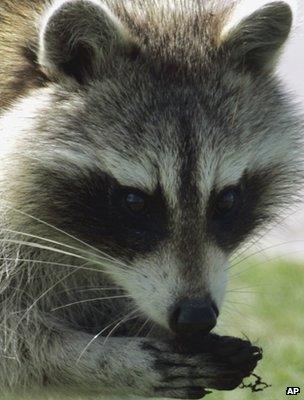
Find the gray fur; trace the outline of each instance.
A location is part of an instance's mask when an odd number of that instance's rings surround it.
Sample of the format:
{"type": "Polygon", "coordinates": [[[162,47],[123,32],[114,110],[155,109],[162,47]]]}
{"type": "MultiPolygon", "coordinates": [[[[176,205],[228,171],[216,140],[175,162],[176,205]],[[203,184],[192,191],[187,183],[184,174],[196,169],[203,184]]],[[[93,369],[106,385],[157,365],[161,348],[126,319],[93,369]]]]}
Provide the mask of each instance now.
{"type": "MultiPolygon", "coordinates": [[[[291,200],[300,181],[299,152],[301,125],[292,103],[282,89],[272,69],[262,68],[273,56],[273,47],[277,52],[287,37],[290,25],[289,8],[280,2],[259,11],[223,38],[222,32],[232,12],[228,2],[206,2],[201,6],[193,0],[186,7],[183,1],[163,2],[144,0],[128,2],[109,0],[107,6],[115,16],[119,29],[101,3],[86,1],[62,2],[69,17],[64,25],[63,8],[50,15],[49,8],[36,19],[40,41],[35,39],[40,66],[32,65],[31,74],[41,67],[44,81],[32,83],[20,91],[8,78],[5,92],[11,92],[0,119],[1,281],[0,387],[2,391],[55,387],[62,393],[134,394],[143,396],[188,397],[182,388],[195,385],[219,388],[219,376],[235,373],[229,360],[215,357],[205,350],[190,357],[180,356],[166,339],[173,339],[168,324],[169,311],[180,298],[211,296],[219,308],[223,301],[227,279],[228,258],[240,245],[267,222],[274,219],[291,200]],[[138,249],[139,238],[127,246],[91,234],[85,202],[80,202],[92,188],[92,175],[97,178],[106,173],[123,186],[134,187],[152,195],[160,187],[165,200],[167,222],[162,238],[158,236],[138,249]],[[257,197],[253,213],[239,237],[227,243],[215,238],[214,228],[209,226],[208,211],[213,194],[239,182],[245,176],[252,185],[243,223],[252,212],[249,201],[257,197]],[[76,44],[84,37],[93,50],[94,65],[93,74],[85,74],[84,79],[75,79],[73,64],[68,70],[60,68],[65,55],[70,62],[70,43],[76,44]],[[255,50],[254,63],[247,69],[242,62],[245,48],[231,49],[248,34],[252,30],[250,48],[255,50]],[[268,32],[267,27],[270,21],[278,28],[267,42],[267,56],[261,35],[268,32]],[[169,377],[180,376],[173,389],[163,381],[169,377]],[[159,369],[159,363],[170,359],[174,369],[159,369]],[[200,377],[194,382],[188,363],[200,377]],[[111,299],[87,301],[108,295],[111,299]],[[64,41],[57,40],[62,32],[64,41]]],[[[233,238],[233,229],[225,235],[233,238]]]]}
{"type": "Polygon", "coordinates": [[[231,52],[233,57],[237,63],[242,62],[244,66],[251,68],[273,68],[273,64],[277,60],[278,54],[289,35],[292,23],[292,12],[290,6],[284,2],[272,2],[259,9],[252,14],[245,18],[229,33],[223,44],[231,52]]]}
{"type": "Polygon", "coordinates": [[[64,73],[67,64],[71,62],[75,63],[73,67],[82,68],[84,74],[88,74],[88,77],[82,77],[82,79],[92,79],[97,78],[103,65],[113,52],[127,52],[132,47],[132,43],[127,32],[120,23],[105,5],[99,2],[77,1],[68,1],[63,4],[59,3],[49,10],[42,25],[40,35],[40,45],[38,61],[47,72],[54,75],[64,73]],[[81,59],[86,55],[86,60],[81,59]]]}

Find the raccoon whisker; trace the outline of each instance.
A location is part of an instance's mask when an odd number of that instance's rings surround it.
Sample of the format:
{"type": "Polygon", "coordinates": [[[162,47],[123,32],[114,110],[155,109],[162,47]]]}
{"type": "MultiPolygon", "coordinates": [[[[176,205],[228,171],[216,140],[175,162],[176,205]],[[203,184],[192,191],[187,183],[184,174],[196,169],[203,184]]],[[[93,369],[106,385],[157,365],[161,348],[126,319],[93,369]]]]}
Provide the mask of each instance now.
{"type": "MultiPolygon", "coordinates": [[[[9,205],[4,204],[4,207],[6,207],[16,212],[26,216],[34,220],[59,232],[89,248],[93,250],[98,253],[102,254],[102,255],[110,258],[115,260],[116,259],[108,255],[104,252],[85,242],[71,234],[70,234],[59,228],[49,223],[31,215],[23,211],[17,209],[9,205]]],[[[6,200],[5,203],[9,203],[6,200]]]]}
{"type": "MultiPolygon", "coordinates": [[[[26,290],[22,289],[19,287],[7,286],[7,288],[10,288],[15,292],[25,293],[29,299],[30,298],[32,300],[34,300],[34,297],[29,294],[26,290]]],[[[20,311],[21,310],[17,311],[14,313],[20,312],[20,311]]],[[[1,307],[5,308],[5,306],[3,306],[1,307]]]]}
{"type": "Polygon", "coordinates": [[[250,304],[242,302],[228,300],[226,301],[230,304],[235,304],[244,306],[253,307],[253,304],[250,304]]]}
{"type": "Polygon", "coordinates": [[[226,300],[226,305],[222,308],[226,310],[224,311],[227,312],[234,317],[233,313],[236,314],[237,314],[243,318],[245,318],[250,321],[253,321],[252,318],[249,317],[248,314],[244,314],[244,313],[234,306],[232,305],[234,304],[229,304],[229,300],[228,303],[226,300]]]}
{"type": "MultiPolygon", "coordinates": [[[[261,240],[272,230],[276,227],[281,224],[288,218],[289,218],[298,212],[300,211],[297,207],[296,209],[280,218],[277,217],[273,223],[268,227],[264,229],[257,235],[250,240],[247,246],[244,246],[242,250],[238,253],[236,253],[232,260],[237,258],[241,256],[245,253],[251,248],[255,245],[261,240]]],[[[293,207],[289,207],[290,210],[293,207]]]]}
{"type": "MultiPolygon", "coordinates": [[[[304,240],[295,240],[293,241],[288,241],[277,244],[270,246],[264,248],[260,250],[250,254],[233,264],[226,268],[226,271],[231,269],[247,260],[252,257],[256,255],[258,255],[264,252],[265,251],[274,249],[285,245],[299,243],[303,243],[304,241],[304,240]]],[[[301,253],[301,251],[296,251],[298,252],[297,253],[301,253]]],[[[292,254],[297,252],[290,252],[292,254]]]]}
{"type": "Polygon", "coordinates": [[[81,352],[78,358],[77,359],[76,364],[78,364],[81,358],[90,345],[108,329],[112,326],[118,321],[122,318],[119,318],[109,324],[95,335],[93,337],[87,344],[81,352]]]}
{"type": "MultiPolygon", "coordinates": [[[[229,277],[225,280],[225,284],[229,284],[230,281],[231,283],[233,279],[237,278],[243,274],[244,273],[252,269],[264,264],[266,262],[256,262],[256,258],[254,264],[251,261],[250,265],[233,274],[229,275],[229,277]]],[[[282,256],[276,256],[278,257],[274,257],[273,259],[279,258],[282,256]]],[[[250,260],[246,263],[250,262],[250,260]]],[[[232,267],[228,269],[230,269],[233,267],[231,266],[232,267]]],[[[269,260],[265,261],[268,262],[268,261],[269,260]]],[[[263,254],[262,252],[261,254],[263,254]]]]}
{"type": "MultiPolygon", "coordinates": [[[[231,289],[236,290],[240,290],[256,288],[264,287],[268,287],[271,285],[263,283],[261,284],[252,285],[248,286],[240,287],[231,288],[231,289]]],[[[229,293],[229,290],[228,291],[229,293]]]]}
{"type": "Polygon", "coordinates": [[[285,252],[284,255],[278,255],[271,257],[268,259],[262,262],[257,262],[253,265],[249,266],[249,267],[242,270],[237,273],[231,275],[229,279],[233,279],[240,276],[241,275],[251,269],[258,266],[264,265],[270,262],[281,259],[289,255],[300,254],[304,253],[303,252],[303,250],[297,250],[299,251],[295,251],[285,252]]]}
{"type": "Polygon", "coordinates": [[[261,291],[257,291],[243,290],[227,290],[227,293],[237,293],[238,295],[241,294],[258,294],[262,293],[261,291]]]}
{"type": "MultiPolygon", "coordinates": [[[[103,274],[104,274],[104,271],[100,270],[101,269],[79,266],[77,266],[69,264],[55,262],[49,261],[40,260],[26,259],[22,259],[18,258],[17,260],[21,262],[36,264],[50,265],[66,267],[71,268],[75,268],[93,272],[97,272],[103,274]]],[[[5,257],[0,257],[0,260],[7,261],[14,261],[17,259],[13,258],[5,257]]]]}
{"type": "Polygon", "coordinates": [[[245,287],[240,287],[232,288],[227,290],[226,293],[235,293],[233,292],[240,293],[259,293],[259,291],[257,290],[252,290],[255,288],[259,288],[257,289],[263,288],[271,286],[267,284],[260,284],[258,285],[254,285],[245,287]]]}
{"type": "Polygon", "coordinates": [[[153,333],[154,325],[152,321],[149,322],[151,322],[151,326],[149,330],[146,334],[145,337],[149,337],[151,333],[152,331],[153,333]]]}
{"type": "Polygon", "coordinates": [[[250,240],[250,241],[247,246],[246,246],[240,251],[235,253],[235,254],[230,260],[231,263],[237,262],[239,258],[246,254],[253,246],[258,244],[259,241],[263,239],[264,235],[262,234],[260,235],[254,239],[250,240]]]}
{"type": "Polygon", "coordinates": [[[78,251],[82,253],[85,253],[92,256],[96,257],[100,260],[111,260],[118,263],[125,267],[126,265],[119,260],[116,259],[110,256],[104,257],[102,257],[96,254],[70,245],[47,238],[27,233],[3,228],[2,231],[5,231],[11,233],[17,234],[36,239],[54,244],[67,248],[78,251]]]}
{"type": "Polygon", "coordinates": [[[225,303],[222,308],[221,316],[222,318],[218,321],[217,326],[218,327],[220,322],[222,325],[223,323],[222,319],[225,318],[225,314],[227,313],[227,314],[231,315],[232,311],[234,311],[234,309],[226,300],[225,303]]]}
{"type": "Polygon", "coordinates": [[[129,295],[119,295],[117,296],[100,297],[94,298],[81,300],[56,307],[51,309],[52,313],[54,311],[68,307],[79,304],[90,302],[104,300],[118,299],[123,298],[131,298],[131,296],[129,295]]]}
{"type": "Polygon", "coordinates": [[[68,252],[58,249],[47,246],[33,242],[28,242],[19,240],[9,239],[2,239],[4,238],[0,239],[0,242],[16,244],[23,246],[25,246],[47,250],[62,254],[73,257],[88,261],[92,261],[84,257],[76,254],[74,253],[68,252]]]}
{"type": "Polygon", "coordinates": [[[66,289],[55,293],[57,293],[57,294],[69,292],[71,291],[76,292],[99,291],[111,291],[113,290],[122,291],[123,289],[119,287],[106,287],[104,288],[100,286],[78,286],[80,287],[70,288],[66,289]]]}
{"type": "MultiPolygon", "coordinates": [[[[97,339],[108,329],[116,323],[118,322],[116,321],[121,321],[121,317],[117,319],[109,324],[95,335],[93,337],[87,344],[81,352],[78,358],[77,357],[76,365],[77,365],[84,354],[92,343],[97,339]]],[[[127,317],[128,317],[139,310],[136,310],[138,309],[134,310],[128,314],[127,313],[127,317]]],[[[125,316],[124,318],[126,318],[125,316]]]]}
{"type": "Polygon", "coordinates": [[[77,271],[75,270],[73,270],[68,273],[60,279],[57,281],[40,295],[35,300],[26,310],[19,319],[15,327],[15,330],[18,330],[17,329],[23,320],[30,312],[40,300],[46,296],[46,295],[63,281],[69,277],[77,271]]]}
{"type": "Polygon", "coordinates": [[[150,323],[150,318],[147,318],[143,324],[142,324],[140,328],[137,332],[135,336],[136,337],[140,336],[139,335],[143,330],[148,323],[149,321],[150,323]]]}
{"type": "MultiPolygon", "coordinates": [[[[22,246],[26,246],[34,248],[37,248],[50,251],[61,254],[84,260],[88,263],[93,263],[99,266],[105,267],[105,264],[100,262],[101,261],[94,260],[94,261],[82,256],[78,255],[74,253],[68,252],[58,249],[47,246],[42,245],[37,243],[22,241],[11,239],[0,239],[0,242],[4,242],[22,245],[22,246]]],[[[108,264],[112,266],[110,267],[116,267],[114,268],[119,269],[119,267],[115,265],[111,264],[108,264]]],[[[110,263],[109,259],[106,261],[110,263]]],[[[106,272],[107,274],[107,271],[103,271],[101,272],[106,272]]]]}
{"type": "Polygon", "coordinates": [[[230,264],[229,268],[232,268],[232,265],[242,260],[242,257],[246,257],[249,253],[248,253],[250,249],[251,249],[255,246],[258,248],[260,248],[259,242],[263,239],[264,236],[260,236],[260,237],[256,239],[257,240],[251,242],[249,246],[247,246],[244,250],[239,253],[234,257],[231,259],[230,260],[230,264]]]}
{"type": "Polygon", "coordinates": [[[138,314],[134,316],[134,314],[138,312],[138,309],[135,309],[128,314],[114,326],[106,337],[103,342],[103,344],[104,346],[110,337],[118,328],[122,323],[127,322],[133,319],[135,319],[139,317],[139,314],[138,314]]]}
{"type": "Polygon", "coordinates": [[[103,332],[104,332],[110,327],[116,323],[119,319],[118,319],[109,324],[94,336],[93,337],[87,344],[81,352],[76,361],[76,365],[77,365],[84,354],[92,343],[101,336],[103,332]]]}
{"type": "Polygon", "coordinates": [[[265,229],[256,237],[251,240],[247,246],[246,246],[238,253],[231,259],[231,262],[237,261],[237,259],[245,254],[255,245],[261,240],[272,230],[277,226],[282,223],[288,218],[294,215],[298,212],[299,212],[299,209],[295,209],[297,210],[293,210],[293,212],[289,213],[280,219],[278,218],[275,223],[271,224],[270,228],[265,229]]]}
{"type": "Polygon", "coordinates": [[[231,275],[230,277],[230,281],[231,281],[236,278],[237,278],[244,273],[252,269],[253,268],[258,266],[262,264],[258,263],[255,263],[254,265],[250,265],[250,266],[242,270],[237,273],[231,275]]]}

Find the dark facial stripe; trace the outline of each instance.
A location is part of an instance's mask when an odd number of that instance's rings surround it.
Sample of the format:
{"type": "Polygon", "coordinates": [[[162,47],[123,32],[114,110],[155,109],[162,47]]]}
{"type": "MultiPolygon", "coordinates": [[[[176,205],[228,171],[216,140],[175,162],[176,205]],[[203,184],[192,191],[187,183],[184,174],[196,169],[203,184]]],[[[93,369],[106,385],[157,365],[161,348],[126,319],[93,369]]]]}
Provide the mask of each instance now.
{"type": "Polygon", "coordinates": [[[198,166],[198,147],[197,138],[192,127],[191,120],[186,116],[180,119],[180,158],[182,162],[180,173],[180,182],[178,195],[180,219],[176,224],[177,237],[176,244],[179,259],[181,263],[183,276],[189,280],[191,275],[201,269],[201,256],[202,240],[204,227],[203,214],[201,208],[201,195],[198,186],[199,179],[198,166]]]}
{"type": "Polygon", "coordinates": [[[281,190],[283,183],[279,165],[270,169],[248,173],[246,171],[239,184],[240,200],[239,205],[233,214],[226,217],[216,215],[214,211],[217,195],[214,189],[210,196],[206,214],[207,218],[207,232],[208,236],[212,237],[216,244],[226,251],[231,251],[238,247],[257,227],[270,220],[274,212],[274,208],[283,195],[284,189],[281,190]]]}
{"type": "Polygon", "coordinates": [[[92,171],[90,175],[79,176],[75,179],[60,174],[40,171],[39,177],[36,178],[40,189],[41,209],[45,213],[44,220],[71,234],[82,239],[86,242],[94,245],[99,248],[107,250],[109,254],[119,257],[123,257],[129,260],[139,254],[145,254],[155,250],[166,237],[168,221],[167,214],[167,206],[164,196],[160,187],[150,195],[141,192],[135,188],[122,187],[116,180],[106,174],[92,171]],[[136,214],[131,212],[126,205],[125,200],[129,193],[137,193],[144,196],[148,205],[145,212],[136,214]],[[48,186],[44,185],[47,180],[48,186]]]}

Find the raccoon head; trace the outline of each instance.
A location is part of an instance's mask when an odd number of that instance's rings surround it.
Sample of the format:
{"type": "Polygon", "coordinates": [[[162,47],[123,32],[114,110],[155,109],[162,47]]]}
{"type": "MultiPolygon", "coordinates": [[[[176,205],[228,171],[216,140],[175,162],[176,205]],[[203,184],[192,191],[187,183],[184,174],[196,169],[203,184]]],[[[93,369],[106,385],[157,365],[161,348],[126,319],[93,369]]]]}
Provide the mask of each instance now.
{"type": "Polygon", "coordinates": [[[31,213],[106,253],[118,263],[104,267],[115,282],[127,291],[143,314],[162,326],[177,333],[212,330],[224,297],[229,256],[258,228],[276,215],[277,210],[290,196],[295,178],[299,126],[291,107],[274,74],[274,64],[291,28],[292,16],[290,7],[284,2],[274,2],[257,9],[233,23],[231,11],[201,9],[192,2],[187,10],[142,2],[113,5],[112,10],[97,0],[71,0],[58,2],[48,11],[41,25],[38,55],[38,62],[51,82],[48,88],[35,93],[36,103],[32,111],[31,133],[23,134],[22,147],[23,153],[31,156],[31,163],[19,194],[25,204],[30,204],[31,213]]]}

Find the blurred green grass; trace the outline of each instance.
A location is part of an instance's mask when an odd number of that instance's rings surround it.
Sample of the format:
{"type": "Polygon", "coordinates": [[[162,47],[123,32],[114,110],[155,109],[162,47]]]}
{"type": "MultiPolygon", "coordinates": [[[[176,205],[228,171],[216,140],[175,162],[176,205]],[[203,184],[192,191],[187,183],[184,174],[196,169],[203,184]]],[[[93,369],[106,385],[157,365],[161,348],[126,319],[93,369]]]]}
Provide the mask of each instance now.
{"type": "MultiPolygon", "coordinates": [[[[230,285],[217,332],[242,337],[246,336],[264,348],[264,357],[256,371],[271,387],[262,392],[253,393],[248,389],[237,389],[231,392],[223,392],[215,391],[204,399],[213,400],[280,400],[285,398],[285,391],[287,386],[301,386],[304,393],[304,263],[296,262],[255,260],[237,266],[231,269],[230,285]]],[[[0,400],[66,400],[70,399],[77,400],[97,400],[96,397],[64,397],[55,395],[21,396],[0,396],[0,400]]]]}
{"type": "Polygon", "coordinates": [[[277,400],[284,399],[287,386],[300,386],[304,392],[304,262],[268,262],[264,260],[254,260],[256,261],[238,267],[236,272],[231,271],[231,287],[237,287],[236,292],[229,292],[226,301],[229,311],[220,323],[222,327],[218,332],[241,336],[242,332],[263,347],[264,356],[256,371],[271,387],[262,392],[253,393],[248,389],[238,389],[232,392],[215,392],[208,396],[208,400],[277,400]]]}

